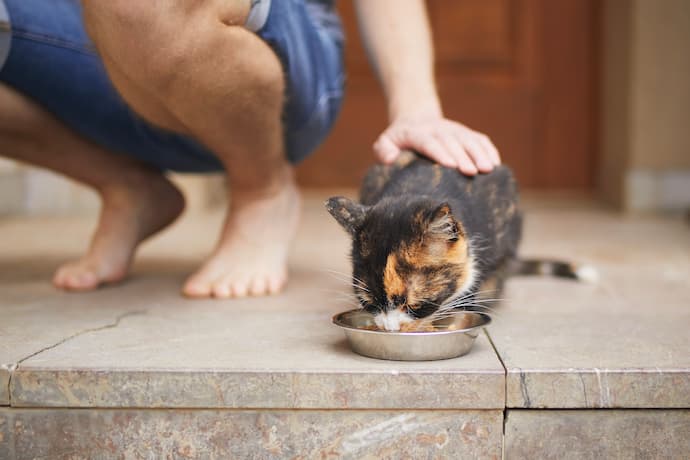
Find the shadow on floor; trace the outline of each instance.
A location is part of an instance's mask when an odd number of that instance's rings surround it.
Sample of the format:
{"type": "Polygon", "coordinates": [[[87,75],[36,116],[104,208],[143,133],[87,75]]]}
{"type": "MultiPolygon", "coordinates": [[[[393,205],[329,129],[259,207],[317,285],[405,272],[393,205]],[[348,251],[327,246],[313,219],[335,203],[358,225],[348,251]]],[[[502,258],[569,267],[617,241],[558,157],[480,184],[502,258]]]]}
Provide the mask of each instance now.
{"type": "MultiPolygon", "coordinates": [[[[16,257],[0,259],[0,284],[11,284],[50,281],[58,267],[72,258],[68,257],[52,256],[46,257],[16,257]]],[[[159,258],[146,258],[135,262],[130,278],[138,278],[161,277],[172,278],[181,281],[199,267],[200,261],[171,257],[159,258]]]]}

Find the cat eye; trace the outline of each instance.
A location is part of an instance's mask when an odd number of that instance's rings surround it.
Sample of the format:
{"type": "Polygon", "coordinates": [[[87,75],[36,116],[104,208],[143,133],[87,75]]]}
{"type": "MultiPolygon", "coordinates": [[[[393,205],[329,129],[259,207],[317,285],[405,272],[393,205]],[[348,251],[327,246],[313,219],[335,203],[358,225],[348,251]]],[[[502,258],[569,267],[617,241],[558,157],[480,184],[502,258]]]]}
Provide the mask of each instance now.
{"type": "Polygon", "coordinates": [[[413,318],[423,318],[430,315],[435,312],[438,308],[434,305],[430,303],[423,303],[412,306],[409,307],[408,312],[413,318]]]}
{"type": "Polygon", "coordinates": [[[366,302],[360,301],[360,304],[362,308],[363,309],[369,313],[373,314],[371,315],[376,315],[380,313],[381,309],[371,304],[366,302]]]}

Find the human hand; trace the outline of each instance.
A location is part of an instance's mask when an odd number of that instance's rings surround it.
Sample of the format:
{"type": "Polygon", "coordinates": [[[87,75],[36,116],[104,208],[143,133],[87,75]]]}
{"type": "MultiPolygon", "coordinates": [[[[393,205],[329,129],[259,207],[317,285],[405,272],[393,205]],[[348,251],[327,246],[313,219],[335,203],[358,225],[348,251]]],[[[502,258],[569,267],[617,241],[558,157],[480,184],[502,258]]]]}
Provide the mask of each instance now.
{"type": "Polygon", "coordinates": [[[439,114],[425,114],[396,118],[379,137],[373,147],[376,154],[380,161],[386,164],[392,163],[403,149],[412,149],[447,167],[456,168],[466,175],[474,175],[479,172],[488,173],[501,162],[499,154],[496,148],[487,136],[471,129],[460,123],[446,118],[439,114]]]}

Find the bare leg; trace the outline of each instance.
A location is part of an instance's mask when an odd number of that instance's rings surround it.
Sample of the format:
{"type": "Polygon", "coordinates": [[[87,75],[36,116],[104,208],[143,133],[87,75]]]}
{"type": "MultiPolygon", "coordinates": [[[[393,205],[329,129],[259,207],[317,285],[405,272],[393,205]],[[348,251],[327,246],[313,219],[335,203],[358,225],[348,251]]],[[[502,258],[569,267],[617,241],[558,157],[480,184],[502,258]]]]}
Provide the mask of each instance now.
{"type": "Polygon", "coordinates": [[[60,288],[75,290],[87,290],[95,288],[102,283],[121,281],[126,275],[137,245],[144,239],[168,225],[180,214],[184,206],[183,196],[163,175],[129,158],[106,151],[81,138],[25,96],[0,83],[0,152],[17,160],[53,170],[95,189],[102,199],[102,207],[98,225],[86,254],[80,259],[60,267],[54,276],[54,284],[60,288]]]}
{"type": "Polygon", "coordinates": [[[87,25],[116,87],[132,107],[153,123],[175,129],[168,120],[156,116],[149,108],[162,104],[184,131],[195,136],[216,154],[224,164],[230,179],[230,208],[217,246],[209,260],[188,280],[183,289],[186,296],[227,298],[274,293],[282,288],[286,280],[287,249],[296,229],[299,215],[299,198],[291,167],[284,157],[281,118],[284,88],[283,72],[278,58],[263,41],[243,28],[228,24],[244,24],[249,8],[249,0],[227,0],[216,2],[156,2],[155,8],[147,2],[97,2],[92,0],[84,2],[87,25]]]}

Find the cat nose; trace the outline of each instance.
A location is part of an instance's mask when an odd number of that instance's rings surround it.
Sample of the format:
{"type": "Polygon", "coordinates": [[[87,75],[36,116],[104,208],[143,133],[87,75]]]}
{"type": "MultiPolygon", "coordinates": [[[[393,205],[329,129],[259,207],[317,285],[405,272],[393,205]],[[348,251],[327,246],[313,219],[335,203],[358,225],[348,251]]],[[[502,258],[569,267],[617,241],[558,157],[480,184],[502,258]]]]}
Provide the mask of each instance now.
{"type": "Polygon", "coordinates": [[[405,305],[406,301],[406,297],[403,295],[392,295],[389,301],[389,308],[394,309],[402,306],[405,305]]]}

